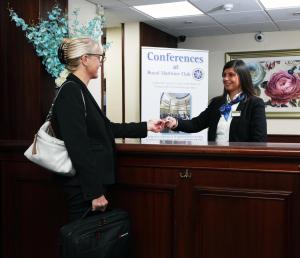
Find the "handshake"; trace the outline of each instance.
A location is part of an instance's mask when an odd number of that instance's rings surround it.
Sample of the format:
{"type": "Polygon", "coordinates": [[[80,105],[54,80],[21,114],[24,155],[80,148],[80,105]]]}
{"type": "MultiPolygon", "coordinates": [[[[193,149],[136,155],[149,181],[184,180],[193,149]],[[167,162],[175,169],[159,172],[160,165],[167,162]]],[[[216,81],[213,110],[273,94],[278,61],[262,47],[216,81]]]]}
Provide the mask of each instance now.
{"type": "Polygon", "coordinates": [[[153,119],[148,121],[147,124],[147,130],[150,131],[157,133],[160,132],[165,129],[173,129],[177,127],[178,123],[177,119],[169,116],[163,119],[153,119]]]}

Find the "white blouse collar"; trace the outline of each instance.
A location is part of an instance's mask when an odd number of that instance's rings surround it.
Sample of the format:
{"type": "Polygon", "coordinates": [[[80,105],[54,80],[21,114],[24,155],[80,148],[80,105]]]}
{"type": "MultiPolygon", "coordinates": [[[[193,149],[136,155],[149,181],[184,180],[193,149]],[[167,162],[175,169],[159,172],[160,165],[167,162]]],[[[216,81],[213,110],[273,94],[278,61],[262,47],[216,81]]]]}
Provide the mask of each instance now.
{"type": "Polygon", "coordinates": [[[238,93],[232,98],[234,99],[230,99],[229,93],[228,95],[227,93],[226,100],[227,98],[227,103],[231,102],[232,101],[242,94],[242,91],[238,93]]]}

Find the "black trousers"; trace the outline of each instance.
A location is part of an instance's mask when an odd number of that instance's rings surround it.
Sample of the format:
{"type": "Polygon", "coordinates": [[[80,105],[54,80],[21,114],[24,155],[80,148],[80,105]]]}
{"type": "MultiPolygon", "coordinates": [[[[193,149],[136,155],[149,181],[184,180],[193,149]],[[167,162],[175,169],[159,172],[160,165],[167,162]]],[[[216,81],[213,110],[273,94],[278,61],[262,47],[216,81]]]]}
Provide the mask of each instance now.
{"type": "Polygon", "coordinates": [[[92,207],[92,200],[88,201],[84,199],[81,189],[79,185],[70,185],[68,186],[64,186],[63,188],[65,193],[66,193],[69,217],[70,222],[78,219],[82,217],[82,216],[88,209],[92,207]]]}
{"type": "Polygon", "coordinates": [[[76,186],[71,185],[73,186],[64,186],[63,188],[67,198],[66,197],[68,207],[69,219],[70,222],[79,219],[92,205],[92,201],[86,201],[83,197],[83,195],[80,186],[76,186]]]}

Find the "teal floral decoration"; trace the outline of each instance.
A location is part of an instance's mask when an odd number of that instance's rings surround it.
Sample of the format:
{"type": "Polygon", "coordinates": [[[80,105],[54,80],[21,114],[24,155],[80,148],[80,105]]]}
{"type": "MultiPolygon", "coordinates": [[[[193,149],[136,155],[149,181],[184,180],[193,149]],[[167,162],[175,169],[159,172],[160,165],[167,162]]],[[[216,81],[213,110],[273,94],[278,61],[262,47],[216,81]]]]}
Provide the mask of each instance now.
{"type": "MultiPolygon", "coordinates": [[[[70,36],[71,38],[82,37],[88,37],[96,41],[100,39],[103,34],[103,28],[105,24],[105,19],[104,15],[99,15],[95,16],[92,20],[88,21],[87,25],[80,25],[80,23],[78,19],[79,11],[81,11],[77,8],[72,12],[72,16],[74,17],[72,22],[69,26],[69,30],[70,36]]],[[[105,43],[107,44],[103,45],[104,50],[108,49],[110,47],[111,43],[105,43]]]]}
{"type": "Polygon", "coordinates": [[[56,4],[52,10],[48,12],[48,19],[45,20],[41,19],[37,25],[29,25],[25,23],[24,19],[20,18],[13,9],[9,9],[11,20],[15,22],[17,27],[21,27],[22,31],[25,31],[25,34],[29,42],[33,44],[37,55],[42,58],[42,63],[45,67],[47,72],[53,77],[58,77],[60,73],[64,68],[64,64],[61,64],[57,56],[57,50],[59,45],[63,38],[68,37],[68,24],[67,19],[60,8],[56,4]]]}
{"type": "Polygon", "coordinates": [[[78,19],[79,11],[79,9],[75,9],[72,13],[73,17],[74,16],[72,24],[70,24],[70,36],[73,37],[89,37],[96,41],[101,37],[103,33],[102,30],[104,23],[104,17],[102,16],[97,16],[88,22],[86,26],[80,26],[80,23],[78,19]]]}
{"type": "MultiPolygon", "coordinates": [[[[21,28],[29,42],[32,43],[35,49],[37,56],[41,57],[42,63],[45,67],[46,70],[52,77],[57,78],[63,74],[65,78],[65,65],[61,64],[58,58],[57,51],[60,44],[63,38],[72,37],[89,37],[97,41],[99,40],[103,33],[102,30],[105,21],[103,15],[98,15],[88,22],[86,26],[80,24],[78,20],[79,9],[76,9],[72,14],[74,18],[72,23],[69,27],[67,14],[66,16],[57,4],[48,13],[48,19],[40,19],[39,23],[34,25],[29,25],[21,18],[17,14],[13,9],[9,9],[9,13],[11,20],[15,22],[16,26],[21,28]]],[[[108,48],[108,44],[104,48],[108,48]]]]}

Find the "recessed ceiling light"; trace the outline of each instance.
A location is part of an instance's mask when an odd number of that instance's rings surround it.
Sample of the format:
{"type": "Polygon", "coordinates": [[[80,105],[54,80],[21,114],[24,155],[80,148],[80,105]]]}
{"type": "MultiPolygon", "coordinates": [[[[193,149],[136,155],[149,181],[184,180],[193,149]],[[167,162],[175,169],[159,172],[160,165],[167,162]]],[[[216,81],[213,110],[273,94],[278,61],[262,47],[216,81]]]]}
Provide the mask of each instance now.
{"type": "Polygon", "coordinates": [[[260,0],[260,1],[266,9],[286,8],[295,7],[299,7],[300,5],[300,1],[298,0],[286,0],[282,1],[278,0],[260,0]]]}
{"type": "Polygon", "coordinates": [[[200,15],[203,14],[202,12],[193,5],[186,1],[182,1],[180,2],[164,3],[160,4],[144,5],[136,6],[132,6],[136,9],[154,18],[166,18],[182,16],[200,15]]]}

